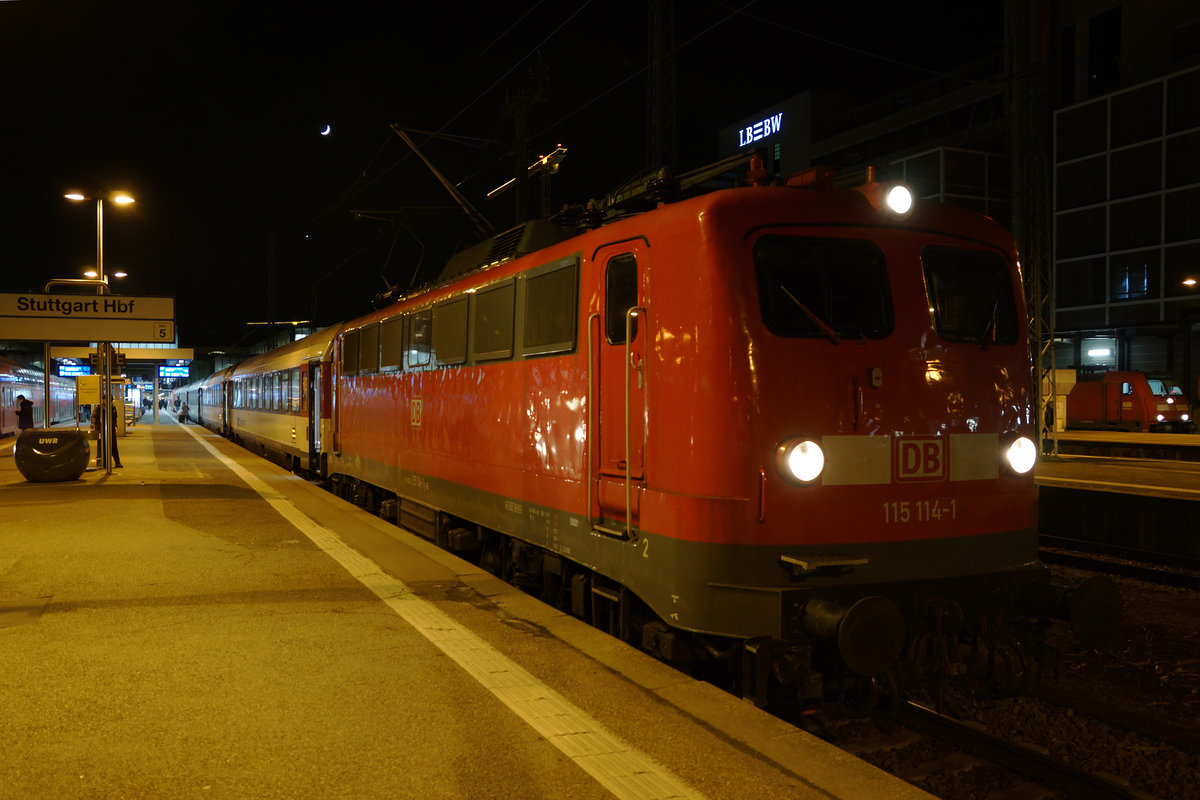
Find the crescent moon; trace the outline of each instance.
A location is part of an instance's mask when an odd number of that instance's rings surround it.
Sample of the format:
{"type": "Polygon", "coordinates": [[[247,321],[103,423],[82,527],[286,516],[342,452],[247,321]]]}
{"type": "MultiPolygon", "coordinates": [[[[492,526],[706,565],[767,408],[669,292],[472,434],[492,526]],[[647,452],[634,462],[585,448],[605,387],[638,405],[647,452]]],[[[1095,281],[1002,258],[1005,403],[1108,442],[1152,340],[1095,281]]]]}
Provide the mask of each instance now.
{"type": "Polygon", "coordinates": [[[320,135],[325,136],[329,135],[331,131],[331,127],[327,124],[324,129],[320,133],[320,135]]]}

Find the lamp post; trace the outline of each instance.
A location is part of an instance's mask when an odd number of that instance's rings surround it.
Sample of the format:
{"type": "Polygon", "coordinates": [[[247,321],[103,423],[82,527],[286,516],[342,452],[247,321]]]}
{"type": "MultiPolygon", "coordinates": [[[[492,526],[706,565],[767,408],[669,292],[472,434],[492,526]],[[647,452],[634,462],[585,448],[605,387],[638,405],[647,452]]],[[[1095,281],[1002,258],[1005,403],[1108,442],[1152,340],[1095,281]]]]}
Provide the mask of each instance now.
{"type": "MultiPolygon", "coordinates": [[[[103,439],[101,443],[102,459],[106,474],[112,474],[112,448],[116,434],[113,416],[111,377],[112,348],[110,343],[99,343],[99,356],[102,376],[100,413],[104,416],[98,421],[98,430],[102,431],[103,439]],[[104,423],[99,427],[100,421],[104,423]]],[[[99,194],[91,196],[78,191],[69,191],[63,197],[74,202],[92,200],[96,201],[96,272],[98,280],[107,285],[107,277],[104,272],[103,263],[103,214],[104,196],[99,194]]],[[[123,192],[114,192],[109,194],[109,199],[120,206],[134,203],[134,198],[123,192]]]]}
{"type": "MultiPolygon", "coordinates": [[[[65,194],[64,198],[77,202],[88,200],[95,200],[96,204],[96,270],[100,281],[107,282],[103,266],[103,215],[104,195],[91,196],[77,191],[72,191],[65,194]]],[[[134,198],[123,192],[113,192],[108,196],[111,201],[119,205],[126,205],[135,202],[134,198]]]]}

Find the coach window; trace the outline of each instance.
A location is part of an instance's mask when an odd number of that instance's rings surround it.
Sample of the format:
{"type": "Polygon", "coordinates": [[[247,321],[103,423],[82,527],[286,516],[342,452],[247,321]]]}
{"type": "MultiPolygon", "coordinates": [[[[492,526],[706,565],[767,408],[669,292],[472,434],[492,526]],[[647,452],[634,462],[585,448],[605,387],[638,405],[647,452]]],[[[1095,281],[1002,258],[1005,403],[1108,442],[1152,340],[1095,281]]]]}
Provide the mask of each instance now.
{"type": "Polygon", "coordinates": [[[293,368],[290,372],[290,388],[289,407],[292,412],[298,412],[302,410],[301,405],[302,393],[302,377],[300,368],[293,368]]]}
{"type": "Polygon", "coordinates": [[[430,362],[432,341],[431,337],[433,314],[431,310],[424,310],[408,315],[406,353],[408,368],[428,366],[430,362]]]}
{"type": "Polygon", "coordinates": [[[375,323],[360,329],[360,352],[358,365],[360,374],[369,374],[378,372],[379,356],[379,326],[375,323]]]}
{"type": "MultiPolygon", "coordinates": [[[[608,262],[606,272],[606,314],[605,318],[606,336],[609,343],[616,344],[624,344],[626,340],[626,320],[627,312],[638,305],[638,273],[636,256],[630,252],[613,257],[608,262]]],[[[638,320],[636,316],[632,319],[631,338],[636,340],[638,320]]]]}
{"type": "Polygon", "coordinates": [[[358,373],[359,345],[360,333],[357,329],[344,334],[342,348],[342,374],[346,376],[355,375],[358,373]]]}
{"type": "Polygon", "coordinates": [[[402,367],[403,350],[403,330],[404,316],[398,314],[380,323],[379,330],[379,344],[380,372],[388,372],[397,370],[402,367]]]}
{"type": "Polygon", "coordinates": [[[433,353],[438,366],[460,364],[466,361],[467,347],[467,298],[463,297],[435,307],[433,311],[433,353]]]}
{"type": "Polygon", "coordinates": [[[575,347],[575,325],[577,314],[577,272],[574,262],[570,266],[554,269],[530,276],[524,282],[523,330],[522,343],[523,354],[536,355],[570,351],[575,347]]]}
{"type": "Polygon", "coordinates": [[[510,281],[497,286],[480,291],[474,294],[472,352],[476,360],[492,360],[510,358],[512,354],[514,311],[514,283],[510,281]]]}

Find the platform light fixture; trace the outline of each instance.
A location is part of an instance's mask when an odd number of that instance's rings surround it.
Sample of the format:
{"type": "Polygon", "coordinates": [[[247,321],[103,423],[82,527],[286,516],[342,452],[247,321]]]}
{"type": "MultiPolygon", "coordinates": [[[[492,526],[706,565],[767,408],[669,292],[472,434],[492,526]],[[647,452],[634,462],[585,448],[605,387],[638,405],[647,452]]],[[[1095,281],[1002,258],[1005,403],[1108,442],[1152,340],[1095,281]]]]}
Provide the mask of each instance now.
{"type": "MultiPolygon", "coordinates": [[[[96,201],[96,220],[97,242],[95,276],[98,280],[107,283],[107,278],[104,272],[103,263],[103,206],[106,195],[90,195],[79,191],[73,190],[64,194],[65,198],[74,202],[92,200],[96,201]]],[[[128,205],[134,203],[135,199],[126,192],[112,192],[107,195],[107,199],[118,205],[128,205]]]]}

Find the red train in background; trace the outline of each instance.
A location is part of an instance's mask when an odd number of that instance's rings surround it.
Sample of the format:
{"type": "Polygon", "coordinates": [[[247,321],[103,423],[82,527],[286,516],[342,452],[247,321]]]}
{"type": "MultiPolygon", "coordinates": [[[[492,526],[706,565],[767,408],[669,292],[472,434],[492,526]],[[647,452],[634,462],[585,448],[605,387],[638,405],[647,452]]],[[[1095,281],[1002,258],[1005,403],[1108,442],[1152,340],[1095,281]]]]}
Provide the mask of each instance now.
{"type": "Polygon", "coordinates": [[[1187,399],[1179,385],[1167,378],[1131,371],[1108,371],[1099,373],[1080,373],[1066,398],[1067,430],[1115,430],[1176,433],[1194,433],[1196,428],[1187,399]]]}
{"type": "MultiPolygon", "coordinates": [[[[1099,640],[1115,625],[1120,601],[1102,578],[1074,589],[1052,586],[1038,556],[1031,375],[1020,271],[1012,239],[996,222],[959,208],[932,203],[894,209],[884,186],[869,179],[855,189],[834,189],[825,174],[813,171],[774,186],[758,181],[599,220],[581,232],[534,221],[452,258],[437,285],[181,390],[199,420],[332,485],[341,494],[666,659],[679,664],[728,663],[755,702],[818,702],[889,675],[909,685],[971,670],[978,653],[1003,654],[992,663],[1032,664],[1050,618],[1068,619],[1084,640],[1099,640]]],[[[1013,689],[1025,678],[1016,666],[998,681],[1013,689]]]]}
{"type": "Polygon", "coordinates": [[[51,396],[49,420],[47,424],[44,371],[39,367],[31,367],[0,356],[0,438],[18,433],[16,413],[14,409],[17,396],[23,395],[33,403],[33,419],[35,427],[41,428],[75,420],[78,409],[76,402],[76,388],[74,379],[52,375],[50,379],[50,392],[51,396]]]}

